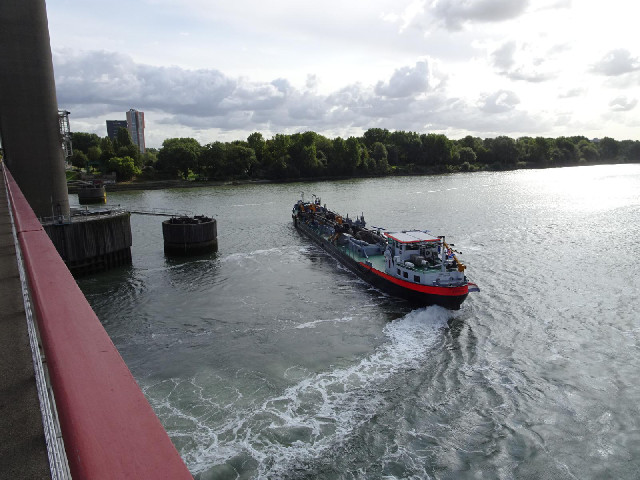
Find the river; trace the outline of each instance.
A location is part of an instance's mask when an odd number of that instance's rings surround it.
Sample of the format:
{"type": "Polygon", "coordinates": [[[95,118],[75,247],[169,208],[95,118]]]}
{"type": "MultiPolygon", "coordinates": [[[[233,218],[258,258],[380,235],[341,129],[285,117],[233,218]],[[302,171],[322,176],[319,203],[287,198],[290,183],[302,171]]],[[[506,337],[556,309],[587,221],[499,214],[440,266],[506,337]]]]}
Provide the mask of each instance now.
{"type": "Polygon", "coordinates": [[[296,479],[637,478],[640,467],[640,332],[638,260],[640,256],[640,164],[304,183],[248,185],[108,193],[109,204],[133,208],[163,208],[216,216],[218,223],[219,252],[190,259],[165,258],[160,217],[132,215],[133,266],[78,280],[80,285],[196,479],[296,479]],[[318,195],[329,208],[352,217],[364,213],[368,224],[393,229],[425,228],[455,244],[470,280],[481,287],[455,313],[438,307],[414,309],[369,287],[294,229],[289,212],[301,193],[318,195]]]}

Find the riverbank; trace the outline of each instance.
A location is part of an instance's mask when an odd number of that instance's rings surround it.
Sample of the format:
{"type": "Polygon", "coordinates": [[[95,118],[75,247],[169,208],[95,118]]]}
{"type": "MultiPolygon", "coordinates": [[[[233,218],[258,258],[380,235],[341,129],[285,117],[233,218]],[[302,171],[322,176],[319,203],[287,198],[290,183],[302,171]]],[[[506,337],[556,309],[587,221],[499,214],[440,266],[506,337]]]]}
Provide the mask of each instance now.
{"type": "MultiPolygon", "coordinates": [[[[246,185],[282,183],[305,182],[328,181],[344,180],[355,178],[371,178],[369,177],[345,177],[322,177],[274,180],[266,179],[222,180],[215,181],[211,180],[204,181],[200,180],[183,180],[179,179],[163,180],[135,180],[131,181],[105,184],[105,188],[107,192],[140,190],[151,190],[172,189],[193,188],[219,186],[246,185]]],[[[68,193],[77,193],[80,187],[76,185],[68,184],[68,193]]]]}
{"type": "MultiPolygon", "coordinates": [[[[139,190],[154,190],[167,189],[190,188],[230,185],[250,184],[272,183],[268,180],[225,181],[200,181],[178,180],[144,180],[140,181],[131,181],[105,184],[105,188],[107,192],[139,190]]],[[[80,187],[76,185],[68,185],[68,193],[72,194],[77,193],[80,187]]]]}
{"type": "MultiPolygon", "coordinates": [[[[115,183],[105,183],[106,192],[141,190],[175,189],[220,186],[284,183],[331,181],[371,178],[397,177],[404,176],[409,177],[435,175],[445,175],[455,173],[473,173],[477,171],[489,171],[483,168],[469,172],[436,171],[426,172],[400,172],[383,175],[337,176],[329,176],[298,178],[276,179],[252,179],[230,180],[194,180],[172,179],[138,179],[115,183]]],[[[601,163],[594,163],[590,162],[577,165],[539,166],[530,166],[512,169],[504,169],[509,171],[524,170],[535,170],[602,165],[601,163]]],[[[78,192],[79,186],[68,184],[68,193],[73,194],[78,192]]]]}

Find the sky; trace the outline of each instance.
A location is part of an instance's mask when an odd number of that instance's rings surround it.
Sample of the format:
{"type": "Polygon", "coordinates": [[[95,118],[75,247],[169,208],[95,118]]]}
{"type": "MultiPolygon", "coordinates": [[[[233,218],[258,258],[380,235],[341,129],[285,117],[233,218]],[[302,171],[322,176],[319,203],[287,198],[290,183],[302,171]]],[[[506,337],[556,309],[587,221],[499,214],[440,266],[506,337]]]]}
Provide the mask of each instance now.
{"type": "Polygon", "coordinates": [[[639,4],[625,0],[330,0],[317,1],[285,0],[258,1],[240,0],[46,0],[59,108],[69,110],[71,129],[106,136],[105,119],[123,119],[131,107],[145,112],[147,146],[160,147],[165,138],[194,137],[202,144],[218,141],[244,140],[252,132],[261,132],[266,140],[276,134],[314,131],[331,138],[358,135],[371,128],[445,134],[453,140],[469,135],[483,138],[501,136],[579,136],[640,140],[640,37],[638,33],[639,4]]]}

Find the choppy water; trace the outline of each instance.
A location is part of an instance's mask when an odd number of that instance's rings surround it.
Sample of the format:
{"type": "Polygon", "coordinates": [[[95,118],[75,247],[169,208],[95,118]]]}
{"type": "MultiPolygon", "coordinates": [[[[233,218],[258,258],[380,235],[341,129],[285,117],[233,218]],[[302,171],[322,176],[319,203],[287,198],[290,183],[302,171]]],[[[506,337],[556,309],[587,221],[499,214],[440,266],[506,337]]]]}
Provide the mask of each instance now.
{"type": "Polygon", "coordinates": [[[640,474],[640,332],[638,262],[640,258],[640,164],[546,170],[197,189],[110,193],[108,202],[133,207],[162,207],[215,215],[218,220],[220,252],[188,261],[165,259],[162,250],[161,218],[133,216],[133,266],[81,281],[81,286],[195,477],[202,479],[263,478],[375,479],[412,478],[462,479],[467,478],[638,478],[640,474]],[[329,207],[349,215],[364,213],[369,224],[395,228],[427,228],[454,243],[468,266],[467,275],[482,288],[481,294],[471,294],[461,310],[453,313],[437,307],[415,310],[368,287],[292,228],[289,211],[301,192],[318,194],[329,207]]]}

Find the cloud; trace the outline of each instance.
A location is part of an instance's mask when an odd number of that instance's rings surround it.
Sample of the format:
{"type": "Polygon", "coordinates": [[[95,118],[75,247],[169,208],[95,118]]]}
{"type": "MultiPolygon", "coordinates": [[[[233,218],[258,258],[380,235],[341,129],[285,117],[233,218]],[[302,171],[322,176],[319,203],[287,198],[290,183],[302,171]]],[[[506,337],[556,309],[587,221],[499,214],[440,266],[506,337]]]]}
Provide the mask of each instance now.
{"type": "Polygon", "coordinates": [[[442,21],[448,30],[460,30],[465,23],[472,22],[480,22],[484,23],[495,22],[499,22],[515,18],[523,14],[529,4],[529,0],[436,0],[432,2],[433,14],[442,21]]]}
{"type": "Polygon", "coordinates": [[[613,111],[622,112],[629,111],[635,108],[638,103],[638,99],[630,99],[626,97],[622,96],[614,99],[609,103],[609,105],[613,111]]]}
{"type": "Polygon", "coordinates": [[[573,88],[560,93],[559,92],[558,98],[565,99],[569,98],[573,98],[581,96],[585,94],[585,89],[581,88],[573,88]]]}
{"type": "Polygon", "coordinates": [[[515,107],[520,101],[518,97],[514,92],[505,90],[499,90],[499,91],[489,94],[484,95],[480,100],[479,105],[480,110],[489,113],[501,113],[509,111],[515,108],[515,107]]]}
{"type": "Polygon", "coordinates": [[[491,59],[493,66],[497,68],[502,71],[508,71],[515,63],[514,56],[516,52],[516,41],[509,41],[504,44],[493,52],[491,54],[491,59]]]}
{"type": "Polygon", "coordinates": [[[592,66],[591,71],[608,76],[617,76],[640,70],[640,62],[637,58],[633,58],[628,50],[624,49],[615,49],[607,53],[602,59],[592,66]]]}
{"type": "Polygon", "coordinates": [[[531,47],[527,45],[519,47],[515,41],[509,41],[490,53],[490,62],[498,71],[498,73],[514,81],[524,81],[532,83],[538,83],[550,80],[555,78],[556,74],[545,69],[545,65],[554,55],[563,51],[559,46],[555,46],[544,55],[539,52],[537,57],[530,51],[531,47]]]}
{"type": "Polygon", "coordinates": [[[469,131],[478,135],[493,135],[499,131],[522,132],[539,131],[544,122],[514,108],[520,102],[515,93],[505,89],[485,95],[475,104],[459,98],[449,98],[443,89],[430,89],[430,69],[426,60],[397,69],[387,79],[369,84],[354,83],[322,95],[315,90],[317,79],[311,74],[300,88],[284,77],[265,82],[255,81],[242,77],[231,77],[215,69],[190,70],[177,67],[161,67],[136,63],[130,56],[101,51],[61,54],[54,51],[54,59],[58,97],[61,107],[70,110],[77,125],[93,125],[95,132],[104,135],[104,121],[96,118],[116,118],[113,113],[135,108],[146,112],[147,132],[158,145],[163,139],[179,135],[195,136],[202,142],[209,142],[221,135],[246,135],[251,132],[282,133],[310,130],[337,135],[352,134],[377,126],[391,130],[428,131],[469,131]]]}
{"type": "Polygon", "coordinates": [[[375,92],[379,95],[391,98],[400,98],[407,97],[426,92],[429,87],[428,76],[429,78],[429,69],[426,61],[416,62],[415,67],[404,67],[396,70],[388,82],[378,82],[375,88],[375,92]]]}
{"type": "Polygon", "coordinates": [[[533,71],[525,69],[524,67],[520,67],[505,74],[509,79],[517,81],[524,81],[532,83],[539,83],[547,81],[555,78],[555,74],[548,72],[533,70],[533,71]]]}

